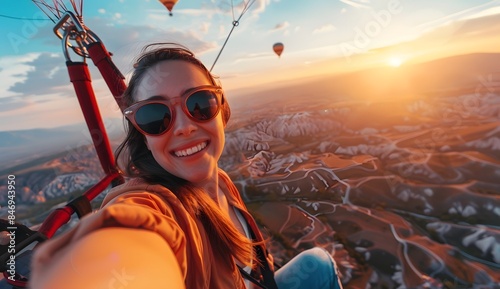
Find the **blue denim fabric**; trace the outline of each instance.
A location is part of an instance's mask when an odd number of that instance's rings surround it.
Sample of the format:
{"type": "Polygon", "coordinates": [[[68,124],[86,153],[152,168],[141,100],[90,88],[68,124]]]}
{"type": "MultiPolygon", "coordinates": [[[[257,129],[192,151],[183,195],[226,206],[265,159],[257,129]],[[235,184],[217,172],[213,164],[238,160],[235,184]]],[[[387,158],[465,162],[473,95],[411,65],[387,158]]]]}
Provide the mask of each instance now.
{"type": "Polygon", "coordinates": [[[337,267],[331,255],[324,249],[317,247],[302,252],[295,257],[282,267],[275,272],[275,279],[279,289],[343,289],[339,279],[337,267]]]}

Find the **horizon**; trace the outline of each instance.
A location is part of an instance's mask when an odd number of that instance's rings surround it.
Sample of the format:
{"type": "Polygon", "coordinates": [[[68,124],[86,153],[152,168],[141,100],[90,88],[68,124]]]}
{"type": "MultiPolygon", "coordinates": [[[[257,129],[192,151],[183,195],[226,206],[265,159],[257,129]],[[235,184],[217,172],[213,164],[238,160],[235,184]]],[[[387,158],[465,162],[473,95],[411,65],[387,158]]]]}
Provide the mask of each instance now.
{"type": "MultiPolygon", "coordinates": [[[[400,68],[401,64],[395,65],[389,64],[385,66],[377,66],[367,67],[363,69],[329,74],[321,74],[304,78],[287,79],[272,83],[266,83],[254,91],[246,92],[240,92],[247,87],[241,87],[231,92],[240,91],[239,95],[228,95],[231,102],[231,106],[237,107],[245,104],[243,98],[250,96],[259,99],[266,97],[268,92],[278,89],[284,91],[286,86],[299,87],[303,87],[306,91],[308,86],[318,81],[328,77],[339,77],[352,75],[358,73],[369,73],[374,69],[389,71],[400,68]],[[291,86],[286,82],[291,80],[296,80],[291,86]]],[[[484,55],[500,56],[500,52],[473,52],[471,53],[452,55],[421,62],[407,63],[401,69],[401,73],[407,73],[412,70],[411,66],[431,64],[435,61],[440,61],[454,59],[462,57],[484,55]],[[411,70],[405,70],[409,65],[411,70]]],[[[57,125],[46,127],[33,127],[14,129],[0,130],[0,132],[17,132],[43,130],[60,129],[72,127],[77,127],[86,129],[86,123],[82,116],[81,120],[71,123],[64,123],[57,125]]],[[[106,129],[109,129],[108,133],[116,133],[116,127],[119,123],[119,127],[120,132],[124,132],[123,122],[124,118],[122,114],[119,114],[103,117],[106,129]]],[[[113,107],[118,109],[111,96],[109,97],[113,107]]],[[[495,85],[498,81],[491,79],[491,84],[495,85]]],[[[385,101],[388,99],[373,99],[373,101],[385,101]]]]}
{"type": "MultiPolygon", "coordinates": [[[[480,1],[473,4],[462,1],[447,1],[437,4],[427,0],[418,4],[394,0],[372,2],[345,0],[333,2],[324,1],[318,5],[286,5],[282,2],[259,0],[241,19],[212,72],[220,78],[224,89],[234,95],[249,94],[265,89],[271,89],[303,81],[316,80],[327,76],[344,74],[379,67],[399,69],[415,64],[453,56],[474,53],[500,53],[500,39],[496,39],[496,32],[500,30],[500,1],[480,1]],[[285,43],[285,50],[279,59],[271,50],[273,41],[285,43]]],[[[51,32],[51,26],[39,20],[43,15],[34,4],[16,2],[17,9],[9,9],[9,16],[26,19],[18,21],[0,17],[4,37],[10,45],[0,48],[1,102],[0,131],[11,131],[35,128],[47,128],[84,122],[65,68],[59,41],[51,32]],[[35,30],[28,33],[31,23],[35,30]]],[[[125,0],[106,3],[86,3],[83,9],[85,23],[100,36],[109,51],[113,53],[113,60],[128,80],[131,60],[142,44],[157,40],[159,36],[166,35],[168,39],[187,45],[209,68],[229,30],[231,19],[227,1],[178,1],[171,18],[158,1],[122,4],[125,0]],[[111,17],[112,23],[105,23],[111,17]]],[[[92,82],[103,118],[121,118],[121,114],[99,73],[92,63],[89,67],[93,78],[92,82]]]]}

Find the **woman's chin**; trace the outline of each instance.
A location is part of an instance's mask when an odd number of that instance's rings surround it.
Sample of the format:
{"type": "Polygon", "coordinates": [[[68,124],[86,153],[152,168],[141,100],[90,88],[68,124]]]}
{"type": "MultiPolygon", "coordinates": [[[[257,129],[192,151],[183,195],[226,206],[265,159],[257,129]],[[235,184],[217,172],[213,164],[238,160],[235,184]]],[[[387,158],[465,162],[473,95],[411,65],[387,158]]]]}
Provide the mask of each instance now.
{"type": "Polygon", "coordinates": [[[178,176],[193,184],[197,186],[203,187],[208,182],[214,181],[213,180],[213,175],[207,170],[198,169],[194,169],[189,171],[182,176],[178,176]]]}

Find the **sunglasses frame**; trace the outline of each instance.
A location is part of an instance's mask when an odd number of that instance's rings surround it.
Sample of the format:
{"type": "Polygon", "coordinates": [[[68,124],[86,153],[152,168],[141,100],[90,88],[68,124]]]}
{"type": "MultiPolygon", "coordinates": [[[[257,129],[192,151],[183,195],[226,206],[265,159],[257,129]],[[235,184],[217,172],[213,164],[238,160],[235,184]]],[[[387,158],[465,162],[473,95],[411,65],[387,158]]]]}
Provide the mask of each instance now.
{"type": "Polygon", "coordinates": [[[180,103],[184,113],[192,120],[199,123],[205,123],[215,118],[221,110],[222,103],[223,91],[221,86],[207,85],[195,87],[187,90],[179,96],[174,97],[167,99],[149,99],[137,102],[123,110],[123,114],[132,124],[138,131],[145,135],[152,136],[159,136],[164,134],[170,130],[175,120],[176,114],[174,106],[180,103]],[[171,113],[171,121],[162,133],[156,134],[149,133],[140,128],[136,121],[135,116],[137,111],[144,106],[150,104],[161,104],[167,106],[171,113]],[[192,116],[187,107],[187,101],[189,97],[200,91],[204,91],[207,90],[215,93],[217,104],[217,110],[211,118],[201,120],[192,116]]]}

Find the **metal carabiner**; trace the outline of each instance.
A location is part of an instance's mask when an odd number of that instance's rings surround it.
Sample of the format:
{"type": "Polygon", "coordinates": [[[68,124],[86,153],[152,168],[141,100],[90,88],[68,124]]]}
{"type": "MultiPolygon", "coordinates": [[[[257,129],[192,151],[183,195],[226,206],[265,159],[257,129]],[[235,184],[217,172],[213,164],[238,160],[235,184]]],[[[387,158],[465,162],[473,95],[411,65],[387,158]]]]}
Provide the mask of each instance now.
{"type": "Polygon", "coordinates": [[[58,30],[62,30],[64,31],[68,29],[69,27],[73,27],[72,28],[71,30],[76,31],[82,42],[86,37],[86,31],[84,27],[80,21],[77,16],[76,16],[70,11],[66,11],[60,19],[56,24],[53,29],[54,33],[61,39],[63,39],[63,34],[58,30]],[[72,21],[67,21],[70,20],[72,21]]]}
{"type": "Polygon", "coordinates": [[[72,48],[75,53],[85,58],[89,57],[84,44],[87,40],[88,36],[88,32],[77,17],[70,11],[66,11],[61,18],[56,24],[53,29],[56,36],[62,40],[63,50],[65,56],[67,61],[71,61],[67,47],[72,48]],[[70,42],[71,40],[77,43],[75,45],[70,42]]]}
{"type": "Polygon", "coordinates": [[[71,31],[65,31],[62,40],[62,48],[66,61],[72,61],[70,56],[68,47],[72,49],[76,54],[81,56],[83,57],[83,61],[84,63],[87,57],[88,59],[88,54],[86,51],[86,49],[81,42],[77,42],[78,46],[78,47],[75,46],[70,43],[71,33],[71,31]]]}

